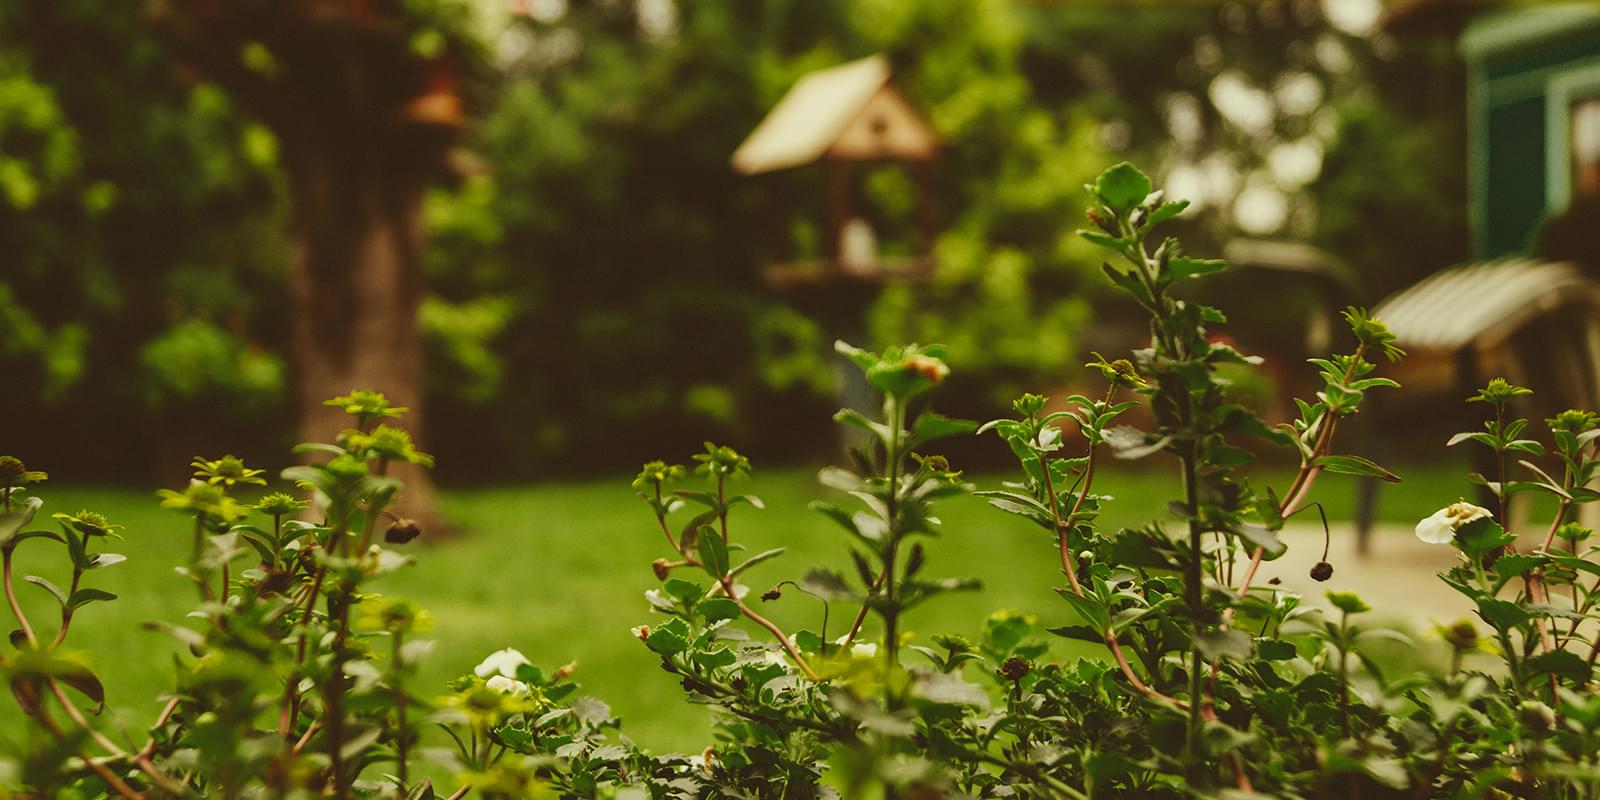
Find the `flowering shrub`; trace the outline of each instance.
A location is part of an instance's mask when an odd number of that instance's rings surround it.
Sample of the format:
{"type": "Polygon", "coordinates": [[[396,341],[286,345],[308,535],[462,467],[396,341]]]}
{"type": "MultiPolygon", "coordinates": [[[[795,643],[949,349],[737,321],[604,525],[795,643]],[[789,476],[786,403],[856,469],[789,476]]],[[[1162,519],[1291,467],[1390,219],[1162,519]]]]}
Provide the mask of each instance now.
{"type": "MultiPolygon", "coordinates": [[[[93,668],[64,649],[75,614],[116,598],[92,585],[95,571],[127,560],[105,549],[120,527],[93,512],[53,515],[55,526],[35,527],[45,474],[0,457],[0,538],[5,593],[18,627],[1,664],[17,704],[41,733],[16,769],[24,789],[47,796],[438,797],[425,773],[455,776],[450,796],[655,798],[998,797],[1576,797],[1592,792],[1600,773],[1600,700],[1592,691],[1599,564],[1573,509],[1596,500],[1598,417],[1574,410],[1547,421],[1553,450],[1528,437],[1508,403],[1527,390],[1494,380],[1475,398],[1493,412],[1484,428],[1451,439],[1492,449],[1498,473],[1470,478],[1500,500],[1497,510],[1458,501],[1417,524],[1418,538],[1456,549],[1459,562],[1439,577],[1473,601],[1478,615],[1437,631],[1452,656],[1448,670],[1401,673],[1378,657],[1377,644],[1407,637],[1366,623],[1367,603],[1349,592],[1328,592],[1326,613],[1256,573],[1287,550],[1278,531],[1308,508],[1313,485],[1327,473],[1400,480],[1381,466],[1338,450],[1336,433],[1373,391],[1396,388],[1376,367],[1403,355],[1381,322],[1350,308],[1348,351],[1315,360],[1323,386],[1291,422],[1274,428],[1231,399],[1218,368],[1247,369],[1257,361],[1206,334],[1223,312],[1183,299],[1178,285],[1224,268],[1151,233],[1182,210],[1125,163],[1094,183],[1086,237],[1110,252],[1105,274],[1149,313],[1150,345],[1122,359],[1092,361],[1103,396],[1018,397],[1009,416],[980,425],[931,412],[927,402],[950,372],[941,347],[912,345],[875,353],[838,345],[883,398],[876,414],[843,409],[835,419],[860,433],[851,465],[818,476],[843,499],[812,504],[838,527],[846,556],[754,592],[744,582],[783,551],[750,552],[740,544],[740,522],[764,503],[735,489],[752,464],[731,448],[709,444],[686,465],[646,463],[633,482],[665,542],[646,601],[655,616],[632,631],[692,702],[719,709],[709,747],[694,755],[649,755],[618,734],[619,721],[601,700],[576,696],[571,666],[546,671],[511,647],[491,654],[438,695],[411,685],[433,620],[422,608],[362,588],[410,559],[397,551],[422,531],[389,511],[402,487],[386,473],[394,462],[432,464],[396,423],[403,411],[364,391],[329,401],[353,417],[338,441],[298,447],[311,462],[282,472],[294,492],[273,492],[247,506],[235,493],[269,481],[234,457],[195,460],[192,483],[160,497],[192,525],[192,555],[180,572],[200,601],[187,623],[157,626],[186,645],[174,686],[141,748],[125,748],[99,732],[82,707],[106,700],[93,668]],[[970,491],[1038,526],[1060,560],[1059,627],[1040,628],[1033,615],[996,611],[975,636],[906,634],[903,616],[936,596],[981,588],[974,579],[938,575],[924,542],[945,532],[936,511],[940,500],[970,491]],[[1161,521],[1113,531],[1101,525],[1096,478],[1108,459],[1164,458],[1176,466],[1178,495],[1161,521]],[[29,620],[17,600],[12,564],[18,546],[62,545],[66,586],[25,575],[60,601],[59,620],[29,620]],[[995,435],[1018,460],[1014,480],[980,492],[935,449],[942,439],[995,435]],[[1524,491],[1553,496],[1556,516],[1537,545],[1521,549],[1506,525],[1505,498],[1524,491]],[[1281,489],[1250,481],[1251,443],[1297,453],[1297,474],[1281,489]],[[780,601],[816,609],[813,625],[786,631],[761,611],[780,601]],[[1049,658],[1048,636],[1070,639],[1093,652],[1065,662],[1049,658]],[[1141,404],[1154,422],[1147,431],[1120,421],[1141,404]]],[[[1323,557],[1310,576],[1324,582],[1335,569],[1323,557]]]]}

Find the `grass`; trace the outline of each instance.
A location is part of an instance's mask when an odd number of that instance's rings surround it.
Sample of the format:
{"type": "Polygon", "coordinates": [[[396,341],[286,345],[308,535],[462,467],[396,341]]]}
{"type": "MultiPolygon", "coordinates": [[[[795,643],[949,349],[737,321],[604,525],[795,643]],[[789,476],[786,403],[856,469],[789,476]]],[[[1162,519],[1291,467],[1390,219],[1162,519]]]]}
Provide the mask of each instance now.
{"type": "MultiPolygon", "coordinates": [[[[411,547],[418,563],[384,580],[378,591],[414,598],[437,617],[437,647],[420,675],[421,687],[430,691],[470,669],[490,651],[512,645],[546,668],[576,660],[583,692],[603,698],[624,718],[623,732],[659,752],[702,747],[708,711],[682,702],[680,690],[628,629],[652,619],[641,593],[657,584],[649,562],[669,553],[649,511],[620,477],[616,480],[454,490],[443,493],[444,511],[462,533],[452,541],[411,547]]],[[[120,595],[116,602],[86,607],[75,622],[67,646],[85,654],[105,683],[110,701],[106,729],[138,740],[158,709],[153,698],[171,687],[171,660],[180,650],[172,639],[140,628],[145,620],[179,621],[196,603],[191,586],[171,572],[187,557],[188,527],[172,512],[161,510],[147,489],[44,485],[45,517],[52,511],[100,510],[125,527],[126,540],[112,548],[130,556],[126,564],[93,574],[93,584],[120,595]]],[[[972,498],[960,498],[941,507],[947,533],[928,544],[928,575],[974,575],[984,581],[985,591],[940,598],[912,615],[907,626],[918,635],[951,630],[974,635],[990,610],[1010,607],[1038,615],[1049,625],[1066,624],[1070,615],[1049,589],[1060,581],[1055,549],[1045,532],[972,498]]],[[[737,509],[733,536],[754,550],[787,547],[785,556],[754,568],[745,580],[756,593],[815,564],[850,571],[843,533],[805,505],[821,493],[809,470],[789,469],[760,474],[739,489],[763,497],[767,510],[737,509]]],[[[1117,497],[1103,519],[1110,526],[1138,524],[1163,515],[1176,486],[1166,473],[1107,470],[1099,489],[1117,497]]],[[[1404,491],[1382,492],[1379,518],[1411,523],[1467,490],[1454,466],[1399,471],[1408,476],[1404,491]]],[[[791,592],[778,601],[757,605],[787,629],[816,626],[819,615],[814,600],[791,592]]],[[[1348,519],[1354,504],[1355,481],[1328,475],[1315,491],[1334,519],[1348,519]]],[[[33,541],[18,550],[17,574],[57,575],[60,557],[47,542],[33,541]]],[[[44,592],[18,581],[20,597],[35,623],[50,632],[54,603],[44,592]]],[[[11,737],[25,733],[19,710],[0,702],[0,735],[11,737]]],[[[833,631],[840,632],[853,609],[835,609],[833,631]]],[[[975,482],[993,489],[1000,479],[983,475],[975,482]]],[[[1287,475],[1266,476],[1281,487],[1287,475]]]]}

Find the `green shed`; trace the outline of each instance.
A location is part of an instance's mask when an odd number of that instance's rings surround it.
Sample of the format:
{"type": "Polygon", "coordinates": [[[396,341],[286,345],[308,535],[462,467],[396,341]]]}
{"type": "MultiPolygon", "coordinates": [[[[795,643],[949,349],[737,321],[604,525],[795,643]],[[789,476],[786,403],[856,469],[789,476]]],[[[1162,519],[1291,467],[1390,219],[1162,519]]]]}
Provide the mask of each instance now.
{"type": "Polygon", "coordinates": [[[1471,221],[1477,258],[1486,259],[1528,252],[1543,221],[1565,209],[1577,194],[1600,193],[1600,4],[1590,3],[1524,4],[1472,21],[1460,42],[1468,66],[1469,162],[1471,221]]]}

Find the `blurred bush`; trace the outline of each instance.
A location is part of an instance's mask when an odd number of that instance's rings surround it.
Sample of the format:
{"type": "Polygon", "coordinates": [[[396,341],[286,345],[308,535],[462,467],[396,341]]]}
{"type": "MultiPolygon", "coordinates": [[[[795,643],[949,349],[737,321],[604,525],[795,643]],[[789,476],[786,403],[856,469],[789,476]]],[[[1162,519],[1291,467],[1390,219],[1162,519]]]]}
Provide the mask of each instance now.
{"type": "MultiPolygon", "coordinates": [[[[1107,163],[1129,155],[1164,165],[1158,179],[1184,180],[1198,164],[1221,183],[1190,194],[1225,207],[1218,224],[1179,223],[1198,250],[1240,230],[1237,196],[1271,177],[1271,152],[1318,135],[1318,170],[1276,187],[1290,208],[1269,234],[1308,238],[1336,250],[1379,289],[1441,265],[1463,247],[1459,70],[1446,35],[1403,44],[1332,26],[1314,1],[1213,4],[1036,4],[988,0],[763,0],[752,2],[532,0],[476,3],[481,43],[492,56],[481,115],[453,182],[433,190],[426,205],[428,299],[421,314],[430,354],[431,446],[459,479],[609,467],[716,435],[754,454],[826,452],[835,367],[828,345],[838,335],[886,341],[943,341],[966,368],[944,397],[952,413],[983,417],[1021,389],[1071,381],[1093,318],[1108,323],[1095,337],[1139,335],[1127,308],[1096,296],[1098,261],[1071,234],[1081,185],[1107,163]],[[815,299],[778,295],[761,283],[762,265],[815,254],[820,248],[824,185],[817,169],[743,179],[727,166],[729,154],[784,91],[805,72],[877,51],[889,54],[899,85],[950,145],[937,171],[938,271],[929,282],[891,286],[876,299],[843,289],[815,299]],[[1213,106],[1218,82],[1239,87],[1316,86],[1310,106],[1280,103],[1264,126],[1243,127],[1213,106]],[[463,420],[500,431],[492,442],[466,435],[463,420]],[[1412,180],[1388,179],[1404,163],[1412,180]]],[[[276,140],[216,89],[175,66],[134,5],[65,0],[0,4],[0,244],[11,255],[0,277],[0,371],[28,389],[0,396],[0,416],[106,421],[83,430],[131,445],[154,437],[197,397],[238,381],[224,407],[264,449],[288,437],[281,366],[287,359],[283,201],[276,140]],[[220,366],[222,352],[254,357],[254,365],[220,366]]],[[[861,205],[889,221],[908,215],[909,182],[886,168],[865,175],[861,205]]],[[[884,230],[885,250],[908,249],[909,238],[884,230]]],[[[13,448],[28,456],[27,432],[13,448]]]]}

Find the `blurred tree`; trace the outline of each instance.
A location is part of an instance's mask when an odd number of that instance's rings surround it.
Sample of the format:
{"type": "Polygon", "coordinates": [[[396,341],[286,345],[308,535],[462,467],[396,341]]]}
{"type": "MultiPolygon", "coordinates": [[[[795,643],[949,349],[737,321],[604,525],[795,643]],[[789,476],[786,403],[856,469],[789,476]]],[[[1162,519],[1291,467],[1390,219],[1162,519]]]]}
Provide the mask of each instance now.
{"type": "MultiPolygon", "coordinates": [[[[417,379],[416,354],[425,347],[429,443],[453,477],[608,467],[710,434],[747,444],[756,455],[816,453],[828,436],[791,420],[821,418],[831,378],[828,330],[761,284],[762,264],[805,256],[822,242],[823,181],[805,169],[744,180],[727,167],[729,153],[793,81],[807,71],[878,51],[890,54],[897,80],[951,145],[937,176],[940,272],[924,285],[891,287],[868,315],[873,343],[944,340],[963,369],[940,402],[977,417],[1017,389],[1068,380],[1080,350],[1121,346],[1141,334],[1080,280],[1097,264],[1073,237],[1084,181],[1113,159],[1162,163],[1161,182],[1218,210],[1183,233],[1198,253],[1239,232],[1313,240],[1349,260],[1375,294],[1449,260],[1465,247],[1458,72],[1448,33],[1397,43],[1335,24],[1328,12],[1367,4],[1284,0],[1220,4],[1032,2],[1016,0],[278,0],[168,0],[152,7],[166,40],[154,36],[143,5],[82,0],[0,2],[0,242],[10,258],[0,274],[0,369],[26,391],[0,393],[5,419],[73,420],[88,469],[106,470],[151,442],[189,451],[228,424],[270,439],[298,408],[310,420],[324,392],[417,379]],[[481,78],[495,104],[473,114],[469,159],[450,148],[464,114],[460,86],[481,78]],[[289,345],[329,336],[294,366],[336,381],[287,401],[289,345]],[[450,421],[490,419],[502,435],[467,437],[450,421]]],[[[862,199],[890,252],[912,196],[904,176],[887,168],[865,175],[862,199]]],[[[1257,291],[1260,309],[1294,326],[1302,298],[1257,291]]],[[[385,387],[399,402],[421,407],[415,390],[385,387]]]]}
{"type": "Polygon", "coordinates": [[[0,369],[10,390],[0,394],[0,416],[8,420],[7,444],[45,464],[44,448],[55,438],[48,460],[75,459],[70,471],[87,479],[151,470],[150,454],[176,471],[222,439],[277,446],[259,431],[278,428],[283,370],[271,344],[282,338],[281,266],[285,250],[276,213],[278,191],[272,137],[264,128],[240,116],[216,87],[179,85],[137,6],[82,0],[31,0],[0,4],[0,248],[8,255],[0,272],[0,369]],[[237,359],[250,366],[251,382],[234,384],[237,359]],[[188,336],[174,333],[179,322],[188,325],[188,336]]]}
{"type": "MultiPolygon", "coordinates": [[[[275,135],[288,185],[294,244],[290,267],[290,338],[296,367],[295,400],[302,440],[327,441],[348,423],[340,410],[322,406],[329,395],[370,387],[411,408],[407,427],[423,432],[423,345],[417,319],[423,296],[421,204],[424,190],[446,171],[449,151],[467,118],[462,86],[476,58],[472,5],[465,0],[154,0],[152,16],[180,55],[261,119],[275,135]]],[[[411,469],[404,505],[410,515],[438,523],[432,484],[423,471],[411,469]]]]}

